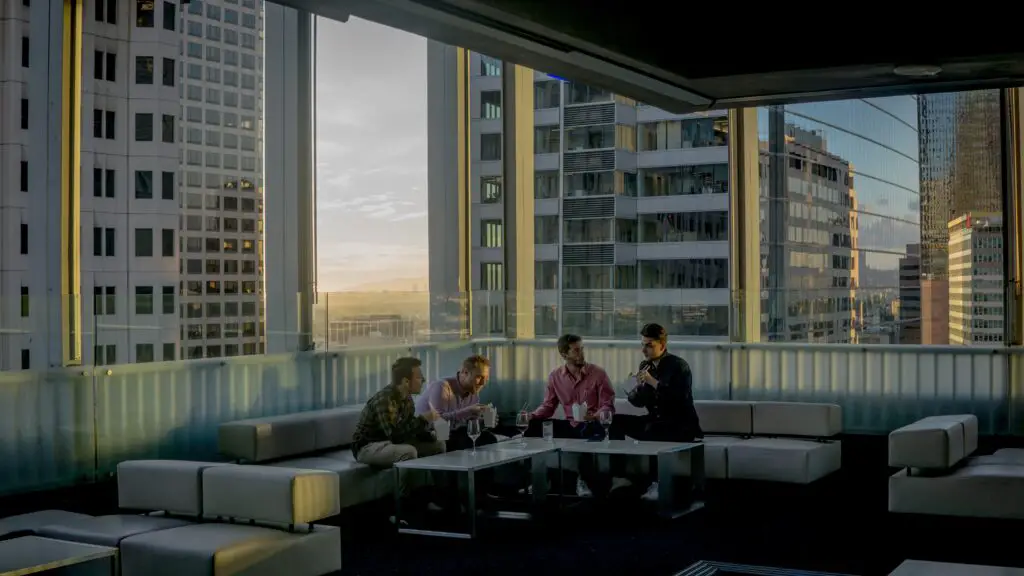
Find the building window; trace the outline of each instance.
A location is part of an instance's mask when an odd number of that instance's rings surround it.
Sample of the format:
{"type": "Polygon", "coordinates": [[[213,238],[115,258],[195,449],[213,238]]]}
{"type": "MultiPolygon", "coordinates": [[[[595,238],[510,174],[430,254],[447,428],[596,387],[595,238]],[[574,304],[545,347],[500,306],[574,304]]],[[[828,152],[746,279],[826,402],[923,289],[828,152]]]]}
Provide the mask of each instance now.
{"type": "Polygon", "coordinates": [[[149,113],[136,113],[135,118],[135,140],[139,142],[149,142],[153,140],[153,114],[149,113]]]}
{"type": "Polygon", "coordinates": [[[501,91],[483,91],[480,93],[481,103],[480,117],[484,119],[500,119],[501,115],[502,95],[501,91]]]}
{"type": "Polygon", "coordinates": [[[20,125],[21,129],[26,130],[29,128],[29,100],[22,98],[20,104],[20,125]]]}
{"type": "Polygon", "coordinates": [[[481,247],[490,248],[498,248],[502,246],[503,242],[503,224],[501,220],[482,220],[480,224],[481,228],[481,239],[480,243],[481,247]]]}
{"type": "Polygon", "coordinates": [[[28,192],[28,161],[20,161],[19,186],[19,190],[22,192],[28,192]]]}
{"type": "Polygon", "coordinates": [[[153,257],[153,230],[148,228],[135,228],[135,257],[153,257]]]}
{"type": "Polygon", "coordinates": [[[173,315],[175,312],[175,286],[163,286],[162,291],[162,313],[165,315],[173,315]]]}
{"type": "Polygon", "coordinates": [[[154,74],[154,58],[151,56],[136,56],[135,63],[135,83],[142,85],[149,85],[153,84],[154,74]]]}
{"type": "Polygon", "coordinates": [[[497,203],[501,201],[502,193],[502,180],[500,176],[487,176],[481,178],[481,189],[480,194],[482,203],[497,203]]]}
{"type": "Polygon", "coordinates": [[[173,257],[175,249],[175,229],[162,229],[162,257],[173,257]]]}
{"type": "Polygon", "coordinates": [[[154,8],[155,0],[136,0],[136,27],[143,28],[150,28],[154,27],[154,8]]]}
{"type": "Polygon", "coordinates": [[[165,143],[174,143],[175,123],[175,119],[174,115],[163,114],[162,117],[162,141],[165,143]]]}
{"type": "Polygon", "coordinates": [[[135,199],[153,199],[153,194],[152,188],[153,172],[151,171],[137,171],[135,173],[135,199]]]}
{"type": "Polygon", "coordinates": [[[93,139],[101,139],[103,132],[103,111],[99,109],[94,109],[93,118],[93,139]]]}
{"type": "Polygon", "coordinates": [[[547,127],[549,126],[535,128],[535,154],[558,153],[559,151],[561,131],[558,126],[547,127]]]}
{"type": "Polygon", "coordinates": [[[115,240],[116,234],[114,228],[104,228],[105,238],[105,257],[111,257],[115,256],[115,240]]]}
{"type": "Polygon", "coordinates": [[[136,343],[136,363],[148,363],[154,361],[154,345],[150,343],[136,343]]]}
{"type": "Polygon", "coordinates": [[[108,198],[114,198],[115,196],[116,184],[115,171],[112,169],[105,169],[105,196],[108,198]]]}
{"type": "Polygon", "coordinates": [[[112,53],[106,53],[106,80],[110,82],[116,82],[116,54],[112,53]]]}
{"type": "Polygon", "coordinates": [[[162,82],[164,86],[171,87],[175,86],[176,66],[176,61],[172,58],[163,58],[162,71],[162,82]]]}
{"type": "Polygon", "coordinates": [[[487,56],[481,56],[480,76],[500,76],[502,65],[500,60],[487,56]]]}
{"type": "Polygon", "coordinates": [[[94,51],[94,79],[99,80],[103,80],[104,56],[104,52],[96,50],[98,51],[94,51]]]}
{"type": "Polygon", "coordinates": [[[151,315],[153,312],[153,286],[136,286],[135,291],[135,313],[138,315],[151,315]]]}
{"type": "Polygon", "coordinates": [[[481,263],[480,274],[480,290],[503,290],[504,280],[503,267],[502,263],[481,263]]]}
{"type": "Polygon", "coordinates": [[[28,226],[25,222],[20,225],[20,254],[24,255],[28,255],[28,246],[29,242],[28,237],[28,226]]]}
{"type": "Polygon", "coordinates": [[[163,343],[163,352],[162,361],[175,361],[175,353],[176,345],[173,343],[163,343]]]}
{"type": "Polygon", "coordinates": [[[535,199],[549,199],[559,197],[559,185],[558,171],[540,171],[535,173],[535,184],[534,191],[535,199]]]}
{"type": "Polygon", "coordinates": [[[21,349],[21,370],[29,370],[31,366],[30,357],[30,349],[21,349]]]}
{"type": "Polygon", "coordinates": [[[106,139],[111,140],[115,139],[116,118],[115,111],[111,111],[107,110],[109,111],[105,111],[105,135],[106,139]]]}
{"type": "Polygon", "coordinates": [[[103,168],[94,168],[93,181],[93,197],[102,197],[103,189],[103,168]]]}
{"type": "Polygon", "coordinates": [[[29,291],[27,286],[21,286],[20,291],[21,298],[20,305],[20,313],[21,317],[29,317],[30,313],[29,291]]]}
{"type": "Polygon", "coordinates": [[[95,0],[95,18],[97,22],[105,22],[109,24],[117,24],[117,0],[95,0]]]}
{"type": "Polygon", "coordinates": [[[162,199],[167,200],[173,200],[175,196],[174,193],[174,172],[166,171],[162,172],[161,195],[162,199]]]}
{"type": "Polygon", "coordinates": [[[163,29],[171,31],[176,31],[177,11],[176,6],[173,2],[163,1],[163,29]]]}
{"type": "Polygon", "coordinates": [[[117,362],[116,345],[112,344],[108,344],[106,345],[97,345],[94,349],[94,364],[98,366],[116,364],[117,362]]]}
{"type": "Polygon", "coordinates": [[[29,67],[30,57],[30,40],[28,36],[23,36],[21,43],[21,63],[22,67],[27,68],[29,67]]]}
{"type": "Polygon", "coordinates": [[[496,132],[495,134],[481,134],[480,141],[480,152],[482,161],[492,161],[501,160],[502,147],[501,134],[496,132]]]}

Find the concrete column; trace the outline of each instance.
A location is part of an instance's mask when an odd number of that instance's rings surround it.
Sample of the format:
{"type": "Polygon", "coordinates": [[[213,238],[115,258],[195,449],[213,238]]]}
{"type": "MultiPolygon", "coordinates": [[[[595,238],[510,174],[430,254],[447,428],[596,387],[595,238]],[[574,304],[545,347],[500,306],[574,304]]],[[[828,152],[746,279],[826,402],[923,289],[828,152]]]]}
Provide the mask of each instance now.
{"type": "Polygon", "coordinates": [[[265,9],[265,162],[264,209],[265,267],[270,273],[265,276],[266,328],[266,353],[280,353],[307,350],[312,347],[312,310],[316,293],[315,144],[315,17],[310,13],[267,2],[265,9]]]}
{"type": "Polygon", "coordinates": [[[534,337],[534,269],[535,265],[534,244],[534,70],[505,62],[502,71],[502,133],[503,139],[502,166],[504,209],[504,250],[506,337],[529,339],[534,337]]]}
{"type": "Polygon", "coordinates": [[[757,122],[757,111],[754,107],[729,110],[729,175],[730,195],[729,224],[731,313],[732,317],[730,335],[733,342],[758,342],[761,338],[761,269],[759,148],[757,122]]]}

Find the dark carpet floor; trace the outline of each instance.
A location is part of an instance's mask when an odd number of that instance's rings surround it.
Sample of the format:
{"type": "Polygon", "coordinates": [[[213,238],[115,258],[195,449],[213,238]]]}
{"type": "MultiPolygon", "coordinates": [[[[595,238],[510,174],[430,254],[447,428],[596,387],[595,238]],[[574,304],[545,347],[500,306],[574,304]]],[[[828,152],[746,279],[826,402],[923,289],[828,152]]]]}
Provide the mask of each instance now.
{"type": "MultiPolygon", "coordinates": [[[[543,522],[496,521],[479,540],[469,541],[395,534],[386,519],[386,508],[371,507],[349,512],[331,522],[343,528],[343,575],[408,575],[472,573],[485,576],[558,574],[670,576],[700,559],[868,576],[887,574],[907,558],[952,562],[1024,567],[1024,559],[1013,542],[1024,524],[1019,521],[991,521],[888,515],[884,437],[844,439],[844,471],[810,487],[780,486],[732,481],[709,485],[706,509],[675,521],[664,521],[629,506],[596,506],[592,503],[565,511],[543,522]]],[[[116,511],[116,492],[111,482],[79,488],[0,499],[0,517],[41,509],[53,508],[99,514],[116,511]]]]}

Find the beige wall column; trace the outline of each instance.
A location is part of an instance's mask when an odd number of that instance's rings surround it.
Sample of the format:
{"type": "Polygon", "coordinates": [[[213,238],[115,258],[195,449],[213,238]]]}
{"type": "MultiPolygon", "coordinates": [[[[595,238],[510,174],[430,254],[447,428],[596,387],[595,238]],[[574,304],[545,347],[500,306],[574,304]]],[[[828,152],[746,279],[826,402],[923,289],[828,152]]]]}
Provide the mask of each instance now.
{"type": "Polygon", "coordinates": [[[503,140],[502,163],[504,210],[504,249],[506,337],[528,339],[534,337],[534,159],[534,70],[505,62],[502,71],[503,100],[502,105],[502,132],[503,140]]]}

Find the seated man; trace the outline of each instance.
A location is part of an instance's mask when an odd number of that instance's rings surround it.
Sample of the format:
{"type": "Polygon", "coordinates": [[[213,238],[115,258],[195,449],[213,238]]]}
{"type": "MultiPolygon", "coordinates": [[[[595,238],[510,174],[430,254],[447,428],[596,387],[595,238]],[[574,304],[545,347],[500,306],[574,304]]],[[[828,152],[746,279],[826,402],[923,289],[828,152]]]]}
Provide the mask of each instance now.
{"type": "MultiPolygon", "coordinates": [[[[446,446],[446,451],[452,451],[470,448],[473,444],[467,433],[466,421],[481,418],[484,408],[480,403],[480,393],[488,383],[489,375],[489,361],[484,356],[474,355],[464,360],[461,368],[455,376],[442,379],[429,384],[425,392],[416,399],[416,414],[425,415],[434,412],[452,424],[446,446]]],[[[496,439],[492,432],[484,430],[476,442],[477,446],[495,443],[496,439]]]]}
{"type": "MultiPolygon", "coordinates": [[[[611,439],[621,439],[628,436],[637,440],[675,442],[692,442],[702,434],[694,404],[692,389],[692,375],[689,365],[682,359],[667,351],[667,332],[661,325],[652,323],[644,326],[641,331],[641,347],[645,359],[641,362],[636,379],[636,386],[628,393],[628,400],[632,405],[648,409],[647,415],[618,415],[614,418],[610,432],[611,439]]],[[[652,461],[650,485],[643,499],[657,500],[656,466],[652,461]]]]}
{"type": "MultiPolygon", "coordinates": [[[[552,420],[554,437],[582,439],[603,436],[603,431],[597,417],[598,412],[614,413],[614,392],[607,374],[601,367],[586,362],[581,336],[567,333],[559,338],[556,346],[565,364],[550,373],[544,399],[540,406],[530,414],[530,424],[526,436],[541,437],[543,422],[551,418],[560,404],[566,416],[566,420],[552,420]],[[571,405],[587,403],[587,411],[582,421],[574,420],[571,405]]],[[[577,495],[589,497],[592,493],[589,484],[594,479],[592,459],[580,459],[580,477],[577,482],[577,495]]],[[[612,482],[614,490],[624,480],[616,478],[612,482]]]]}
{"type": "MultiPolygon", "coordinates": [[[[445,444],[435,439],[431,423],[439,417],[436,412],[430,411],[422,415],[416,415],[412,395],[421,392],[423,381],[420,359],[405,357],[396,360],[391,369],[391,383],[373,395],[363,408],[353,437],[352,450],[357,461],[376,468],[390,468],[397,462],[445,452],[445,444]]],[[[409,483],[404,481],[402,486],[394,487],[403,494],[408,494],[409,483]]],[[[403,474],[402,478],[408,478],[408,474],[403,474]]]]}

